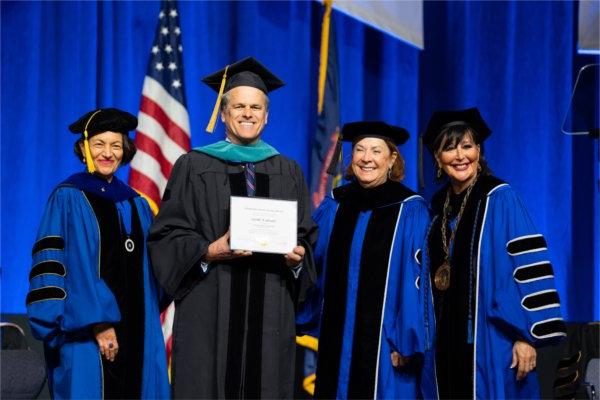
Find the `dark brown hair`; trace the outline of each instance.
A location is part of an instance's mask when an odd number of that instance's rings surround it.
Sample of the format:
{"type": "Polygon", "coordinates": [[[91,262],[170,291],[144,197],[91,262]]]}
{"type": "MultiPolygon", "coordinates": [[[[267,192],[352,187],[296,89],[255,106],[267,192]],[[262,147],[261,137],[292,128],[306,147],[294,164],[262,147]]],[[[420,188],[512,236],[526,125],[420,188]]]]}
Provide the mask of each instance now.
{"type": "MultiPolygon", "coordinates": [[[[487,163],[484,156],[484,147],[483,142],[480,138],[476,130],[467,125],[457,125],[442,130],[433,143],[433,149],[435,149],[434,157],[435,169],[437,170],[438,166],[437,162],[437,158],[441,152],[453,146],[456,146],[465,136],[470,135],[476,145],[478,145],[480,149],[478,170],[480,175],[491,175],[492,172],[487,163]]],[[[442,174],[437,180],[440,181],[446,179],[446,174],[442,174]]]]}

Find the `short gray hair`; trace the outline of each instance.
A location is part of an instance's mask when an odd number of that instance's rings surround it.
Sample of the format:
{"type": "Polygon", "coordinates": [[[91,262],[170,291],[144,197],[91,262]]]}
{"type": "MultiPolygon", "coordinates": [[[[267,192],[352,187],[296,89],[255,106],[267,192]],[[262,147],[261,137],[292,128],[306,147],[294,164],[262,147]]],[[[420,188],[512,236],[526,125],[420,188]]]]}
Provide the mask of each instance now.
{"type": "MultiPolygon", "coordinates": [[[[230,95],[231,90],[230,88],[230,90],[224,93],[221,98],[220,110],[221,112],[225,110],[230,100],[231,94],[230,95]]],[[[268,113],[269,107],[269,98],[266,93],[265,93],[261,91],[264,97],[265,101],[265,109],[268,113]]]]}

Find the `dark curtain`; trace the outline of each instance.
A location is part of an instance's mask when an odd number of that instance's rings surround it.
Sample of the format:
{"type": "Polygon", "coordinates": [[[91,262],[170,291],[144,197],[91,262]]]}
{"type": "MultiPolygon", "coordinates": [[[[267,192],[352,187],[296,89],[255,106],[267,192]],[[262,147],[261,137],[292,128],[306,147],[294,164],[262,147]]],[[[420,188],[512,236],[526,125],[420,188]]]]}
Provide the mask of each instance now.
{"type": "MultiPolygon", "coordinates": [[[[342,123],[365,119],[381,119],[408,128],[412,137],[401,149],[407,164],[406,184],[417,191],[417,133],[421,132],[432,109],[478,105],[494,130],[485,150],[495,174],[509,181],[521,193],[540,231],[546,235],[553,255],[559,289],[568,319],[576,320],[598,319],[598,284],[597,187],[597,142],[561,135],[560,127],[568,102],[575,72],[576,3],[567,2],[453,2],[443,3],[425,2],[426,48],[423,52],[335,11],[340,70],[340,117],[342,123]]],[[[23,313],[30,262],[30,251],[45,202],[54,186],[70,174],[83,169],[71,151],[76,137],[68,132],[67,125],[92,108],[114,106],[137,114],[144,75],[158,18],[159,2],[0,2],[2,66],[1,73],[1,197],[1,245],[2,313],[23,313]]],[[[254,55],[288,84],[272,94],[269,122],[263,137],[282,153],[297,160],[309,177],[310,148],[316,122],[316,91],[322,5],[317,2],[179,2],[185,75],[193,147],[223,138],[221,124],[213,136],[203,133],[215,100],[214,92],[200,84],[200,78],[242,57],[254,55]]],[[[430,159],[425,159],[426,178],[432,179],[430,159]]],[[[129,169],[123,167],[117,174],[126,181],[129,169]]],[[[429,197],[435,188],[429,183],[423,192],[429,197]]]]}

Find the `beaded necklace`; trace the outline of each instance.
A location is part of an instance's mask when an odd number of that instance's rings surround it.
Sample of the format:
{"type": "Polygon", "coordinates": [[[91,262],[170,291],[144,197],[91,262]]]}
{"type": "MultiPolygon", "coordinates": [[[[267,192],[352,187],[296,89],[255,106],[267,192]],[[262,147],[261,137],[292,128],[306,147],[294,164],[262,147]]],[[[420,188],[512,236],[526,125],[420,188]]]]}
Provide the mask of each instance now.
{"type": "Polygon", "coordinates": [[[477,174],[475,178],[471,183],[467,189],[465,196],[462,201],[460,209],[456,219],[456,223],[452,229],[449,240],[447,238],[447,231],[446,227],[448,223],[448,217],[450,213],[450,199],[452,187],[450,186],[447,191],[443,209],[443,214],[441,223],[442,245],[444,253],[444,262],[437,269],[434,276],[434,283],[437,289],[441,291],[444,291],[448,289],[450,285],[451,268],[450,255],[450,248],[454,240],[456,232],[471,192],[479,176],[477,174]]]}

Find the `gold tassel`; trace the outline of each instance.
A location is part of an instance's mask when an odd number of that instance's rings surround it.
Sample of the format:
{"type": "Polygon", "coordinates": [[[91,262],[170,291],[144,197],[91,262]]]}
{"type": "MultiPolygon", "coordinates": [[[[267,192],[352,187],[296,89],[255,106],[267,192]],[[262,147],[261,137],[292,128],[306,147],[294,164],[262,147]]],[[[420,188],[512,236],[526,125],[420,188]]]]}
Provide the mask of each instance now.
{"type": "Polygon", "coordinates": [[[95,115],[102,111],[98,110],[92,114],[88,120],[85,126],[84,131],[84,153],[87,169],[89,173],[95,173],[95,168],[92,157],[88,137],[88,133],[87,129],[91,121],[95,115]]]}
{"type": "Polygon", "coordinates": [[[95,168],[91,154],[89,142],[87,138],[87,131],[84,132],[86,137],[84,140],[84,144],[85,160],[88,172],[90,173],[94,173],[95,172],[95,168]]]}
{"type": "Polygon", "coordinates": [[[321,114],[323,107],[325,88],[328,59],[330,20],[333,0],[324,0],[325,10],[322,23],[322,31],[320,55],[320,62],[318,84],[318,114],[321,114]]]}
{"type": "Polygon", "coordinates": [[[219,111],[222,97],[226,81],[227,75],[228,66],[226,66],[222,79],[218,95],[211,117],[208,124],[206,128],[206,132],[213,133],[215,128],[216,121],[219,111]]]}

